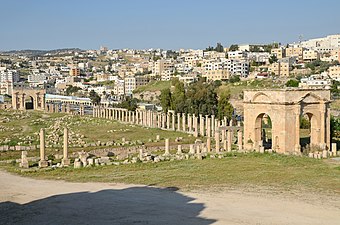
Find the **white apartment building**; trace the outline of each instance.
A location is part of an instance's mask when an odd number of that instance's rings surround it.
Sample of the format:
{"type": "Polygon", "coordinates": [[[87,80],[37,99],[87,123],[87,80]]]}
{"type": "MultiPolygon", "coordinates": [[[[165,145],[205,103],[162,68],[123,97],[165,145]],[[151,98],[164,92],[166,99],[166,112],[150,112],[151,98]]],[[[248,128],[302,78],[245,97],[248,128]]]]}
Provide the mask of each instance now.
{"type": "Polygon", "coordinates": [[[269,63],[270,53],[266,52],[249,52],[247,55],[247,59],[250,61],[254,61],[254,62],[262,64],[266,64],[269,63]]]}
{"type": "Polygon", "coordinates": [[[340,47],[340,34],[335,34],[337,35],[329,35],[325,37],[321,38],[312,39],[305,41],[301,42],[301,47],[313,50],[315,50],[321,53],[330,52],[333,50],[339,49],[340,47]]]}
{"type": "Polygon", "coordinates": [[[36,74],[32,74],[28,75],[28,82],[31,83],[43,83],[47,81],[48,75],[49,74],[43,73],[40,73],[36,74]]]}
{"type": "Polygon", "coordinates": [[[299,87],[304,88],[324,88],[329,89],[332,84],[332,80],[328,77],[327,73],[323,73],[321,74],[314,74],[307,78],[303,78],[300,80],[299,87]]]}
{"type": "Polygon", "coordinates": [[[227,70],[229,71],[230,75],[237,75],[244,78],[248,77],[249,73],[249,62],[240,60],[236,60],[228,59],[226,63],[225,64],[227,70]]]}
{"type": "Polygon", "coordinates": [[[19,81],[20,77],[16,70],[1,70],[0,73],[0,82],[4,82],[7,81],[14,83],[19,81]]]}
{"type": "Polygon", "coordinates": [[[124,78],[125,92],[126,95],[132,95],[133,91],[140,86],[141,86],[145,85],[149,83],[149,78],[144,76],[129,76],[124,78]]]}
{"type": "Polygon", "coordinates": [[[228,59],[235,60],[245,60],[247,57],[247,52],[243,51],[230,51],[226,54],[228,54],[228,59]]]}

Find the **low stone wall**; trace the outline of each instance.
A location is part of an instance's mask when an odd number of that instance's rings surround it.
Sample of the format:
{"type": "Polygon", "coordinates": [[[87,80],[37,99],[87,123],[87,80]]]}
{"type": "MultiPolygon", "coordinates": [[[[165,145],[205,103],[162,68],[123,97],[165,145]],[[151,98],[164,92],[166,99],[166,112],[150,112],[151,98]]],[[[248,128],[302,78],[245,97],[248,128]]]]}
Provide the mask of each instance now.
{"type": "Polygon", "coordinates": [[[0,151],[23,151],[34,150],[38,149],[37,146],[34,145],[30,146],[14,146],[2,145],[4,146],[0,146],[0,151]]]}
{"type": "MultiPolygon", "coordinates": [[[[134,154],[138,154],[140,149],[143,149],[143,152],[150,153],[156,151],[165,151],[165,145],[163,146],[151,146],[153,147],[140,146],[124,147],[114,148],[96,149],[89,152],[89,154],[95,155],[97,157],[113,156],[117,156],[119,160],[127,158],[129,155],[134,154]]],[[[179,145],[174,145],[170,146],[170,149],[176,149],[177,151],[177,146],[180,145],[182,146],[182,149],[189,149],[190,144],[177,144],[179,145]]]]}

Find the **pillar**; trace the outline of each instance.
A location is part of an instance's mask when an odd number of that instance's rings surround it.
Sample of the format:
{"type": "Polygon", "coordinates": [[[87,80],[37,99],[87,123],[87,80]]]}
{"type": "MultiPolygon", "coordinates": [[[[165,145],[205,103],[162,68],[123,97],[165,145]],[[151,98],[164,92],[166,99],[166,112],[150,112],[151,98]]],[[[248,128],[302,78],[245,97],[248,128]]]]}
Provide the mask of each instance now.
{"type": "Polygon", "coordinates": [[[238,144],[238,150],[241,151],[243,150],[243,142],[242,144],[243,140],[242,130],[241,129],[237,131],[238,141],[237,140],[238,144]]]}
{"type": "Polygon", "coordinates": [[[230,130],[228,130],[227,133],[227,151],[230,152],[231,152],[232,148],[232,138],[233,132],[230,130]]]}
{"type": "Polygon", "coordinates": [[[210,120],[211,124],[211,131],[213,135],[215,132],[215,125],[214,127],[215,119],[215,115],[211,115],[211,122],[210,120]]]}
{"type": "Polygon", "coordinates": [[[180,127],[181,115],[180,113],[177,113],[177,131],[180,131],[181,125],[180,127]]]}
{"type": "Polygon", "coordinates": [[[166,115],[166,128],[169,129],[170,129],[170,115],[169,111],[166,115]]]}
{"type": "Polygon", "coordinates": [[[216,153],[220,152],[220,135],[218,131],[216,131],[215,134],[215,149],[216,153]]]}
{"type": "Polygon", "coordinates": [[[70,165],[70,160],[68,158],[68,129],[66,128],[64,128],[64,135],[63,150],[63,154],[62,165],[70,165]]]}
{"type": "Polygon", "coordinates": [[[194,130],[194,137],[198,137],[198,116],[197,118],[194,114],[193,116],[193,120],[194,130]]]}
{"type": "Polygon", "coordinates": [[[207,139],[207,151],[210,152],[211,152],[211,139],[209,136],[207,139]]]}
{"type": "Polygon", "coordinates": [[[185,113],[182,113],[182,131],[185,132],[186,130],[186,117],[185,113]]]}
{"type": "Polygon", "coordinates": [[[192,133],[192,119],[191,115],[188,114],[188,127],[189,133],[192,133]]]}
{"type": "Polygon", "coordinates": [[[40,130],[40,156],[39,167],[43,168],[48,166],[48,163],[45,158],[45,131],[42,127],[40,130]]]}
{"type": "Polygon", "coordinates": [[[203,136],[205,135],[204,124],[204,119],[202,115],[200,113],[200,135],[203,136]]]}
{"type": "Polygon", "coordinates": [[[175,115],[173,111],[172,114],[172,130],[175,130],[175,115]]]}
{"type": "Polygon", "coordinates": [[[165,155],[169,155],[170,154],[170,150],[169,139],[165,139],[165,155]]]}

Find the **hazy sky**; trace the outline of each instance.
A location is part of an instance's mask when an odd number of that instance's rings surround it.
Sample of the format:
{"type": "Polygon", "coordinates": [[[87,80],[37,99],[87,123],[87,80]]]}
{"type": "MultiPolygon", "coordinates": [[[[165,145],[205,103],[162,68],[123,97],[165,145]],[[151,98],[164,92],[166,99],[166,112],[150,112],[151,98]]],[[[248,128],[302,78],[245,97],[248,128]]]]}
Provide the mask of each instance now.
{"type": "Polygon", "coordinates": [[[275,41],[285,43],[297,41],[300,34],[306,39],[324,36],[330,34],[340,33],[340,0],[334,0],[225,0],[102,0],[0,0],[0,50],[23,49],[50,49],[76,47],[84,49],[97,49],[102,45],[106,46],[111,49],[122,48],[159,48],[168,49],[191,48],[204,48],[210,45],[215,46],[218,41],[227,46],[234,43],[266,43],[275,41]]]}

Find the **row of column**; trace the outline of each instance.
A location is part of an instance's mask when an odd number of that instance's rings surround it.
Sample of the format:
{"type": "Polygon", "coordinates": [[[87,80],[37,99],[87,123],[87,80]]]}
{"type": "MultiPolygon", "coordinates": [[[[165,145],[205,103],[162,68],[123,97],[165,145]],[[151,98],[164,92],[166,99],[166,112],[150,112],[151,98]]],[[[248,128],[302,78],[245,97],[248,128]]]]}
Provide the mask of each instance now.
{"type": "MultiPolygon", "coordinates": [[[[71,113],[71,108],[70,104],[61,104],[61,106],[57,104],[49,103],[45,105],[45,111],[49,113],[60,113],[58,112],[65,113],[71,113]]],[[[85,108],[83,104],[80,104],[79,106],[79,110],[78,112],[81,116],[85,115],[85,108]]]]}
{"type": "MultiPolygon", "coordinates": [[[[197,116],[194,114],[177,113],[176,115],[174,111],[168,111],[167,113],[148,110],[142,110],[130,111],[126,109],[120,108],[115,108],[93,107],[93,117],[110,119],[115,120],[122,122],[130,123],[152,128],[156,128],[165,129],[190,133],[194,135],[195,137],[202,136],[212,137],[216,131],[218,131],[220,127],[228,126],[227,117],[222,120],[216,119],[214,115],[209,116],[207,115],[205,116],[201,115],[197,116]]],[[[233,121],[230,121],[229,125],[232,126],[233,125],[233,121]]]]}

